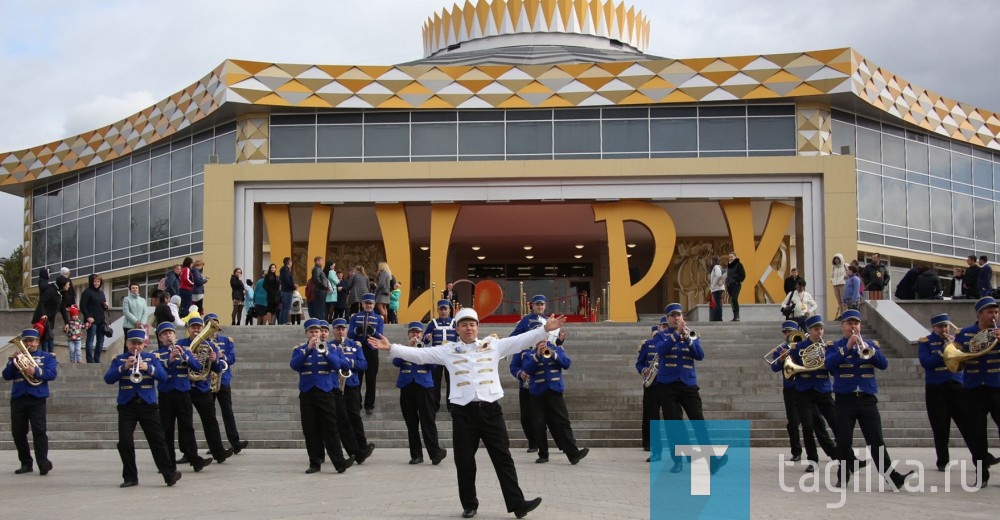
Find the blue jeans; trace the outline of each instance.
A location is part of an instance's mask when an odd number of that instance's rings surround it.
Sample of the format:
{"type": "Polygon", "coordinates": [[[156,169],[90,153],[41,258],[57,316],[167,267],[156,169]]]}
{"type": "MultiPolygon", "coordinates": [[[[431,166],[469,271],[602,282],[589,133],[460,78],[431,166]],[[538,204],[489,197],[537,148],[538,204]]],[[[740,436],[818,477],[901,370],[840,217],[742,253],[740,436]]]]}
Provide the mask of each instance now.
{"type": "Polygon", "coordinates": [[[310,318],[316,318],[324,321],[326,317],[326,291],[315,291],[315,296],[314,301],[308,303],[308,307],[310,318]]]}
{"type": "Polygon", "coordinates": [[[281,307],[278,314],[277,323],[280,324],[288,324],[289,320],[290,310],[292,298],[292,292],[280,291],[281,301],[281,307]]]}
{"type": "Polygon", "coordinates": [[[54,345],[54,337],[49,339],[40,341],[39,350],[45,352],[53,353],[54,345]]]}
{"type": "Polygon", "coordinates": [[[100,363],[100,359],[103,348],[105,337],[103,333],[103,322],[95,322],[87,329],[86,346],[86,357],[87,363],[100,363]]]}

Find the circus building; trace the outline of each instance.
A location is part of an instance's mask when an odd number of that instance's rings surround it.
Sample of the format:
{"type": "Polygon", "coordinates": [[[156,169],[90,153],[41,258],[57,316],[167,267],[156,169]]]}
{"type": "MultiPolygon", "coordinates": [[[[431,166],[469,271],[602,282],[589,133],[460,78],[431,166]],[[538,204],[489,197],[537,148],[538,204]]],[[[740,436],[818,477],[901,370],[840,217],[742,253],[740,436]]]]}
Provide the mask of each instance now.
{"type": "Polygon", "coordinates": [[[238,265],[249,279],[286,256],[294,258],[294,277],[302,283],[315,255],[335,260],[342,269],[386,260],[403,287],[399,321],[422,318],[450,280],[467,306],[475,283],[491,280],[503,292],[479,291],[477,303],[498,315],[519,313],[519,293],[545,292],[557,311],[597,313],[598,318],[625,321],[660,312],[666,302],[706,303],[708,258],[735,250],[747,270],[741,303],[776,301],[783,296],[782,282],[791,266],[799,266],[824,309],[835,307],[828,284],[831,256],[841,252],[848,260],[879,252],[896,269],[919,263],[950,270],[970,254],[1000,255],[1000,117],[918,87],[847,48],[777,54],[675,59],[645,53],[652,26],[634,6],[587,0],[480,0],[435,12],[423,23],[423,59],[395,65],[273,63],[227,60],[183,90],[132,116],[83,134],[0,155],[0,187],[24,198],[25,274],[36,285],[40,268],[68,267],[78,276],[101,272],[116,303],[135,279],[150,293],[167,268],[187,256],[203,256],[210,279],[205,300],[222,316],[230,303],[229,276],[238,265]],[[578,309],[578,293],[590,294],[586,311],[578,309]]]}

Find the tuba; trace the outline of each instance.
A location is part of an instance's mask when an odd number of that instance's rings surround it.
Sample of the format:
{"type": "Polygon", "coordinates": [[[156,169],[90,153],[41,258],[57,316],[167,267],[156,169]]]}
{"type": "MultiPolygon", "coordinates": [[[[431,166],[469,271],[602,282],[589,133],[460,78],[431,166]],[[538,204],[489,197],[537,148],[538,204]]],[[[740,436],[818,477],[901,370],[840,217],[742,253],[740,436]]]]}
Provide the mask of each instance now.
{"type": "Polygon", "coordinates": [[[819,370],[825,368],[825,343],[820,339],[801,350],[799,355],[802,361],[802,365],[795,364],[790,357],[786,358],[783,367],[784,378],[789,379],[800,373],[819,370]]]}
{"type": "Polygon", "coordinates": [[[210,342],[206,342],[209,338],[213,336],[221,330],[221,328],[217,320],[208,320],[205,324],[203,330],[196,335],[192,340],[189,349],[202,365],[202,369],[199,371],[192,370],[189,365],[188,372],[190,381],[198,382],[203,381],[208,378],[211,372],[211,365],[209,358],[213,348],[210,342]]]}
{"type": "Polygon", "coordinates": [[[993,327],[981,330],[969,341],[969,352],[962,351],[960,346],[953,338],[945,347],[942,354],[945,364],[949,371],[956,373],[963,370],[966,362],[970,360],[983,356],[994,350],[998,343],[997,338],[993,336],[996,329],[996,323],[994,320],[993,327]]]}
{"type": "Polygon", "coordinates": [[[35,375],[39,366],[34,357],[24,344],[19,334],[8,342],[16,347],[16,351],[11,357],[14,365],[22,374],[26,382],[32,386],[38,386],[45,382],[35,375]]]}

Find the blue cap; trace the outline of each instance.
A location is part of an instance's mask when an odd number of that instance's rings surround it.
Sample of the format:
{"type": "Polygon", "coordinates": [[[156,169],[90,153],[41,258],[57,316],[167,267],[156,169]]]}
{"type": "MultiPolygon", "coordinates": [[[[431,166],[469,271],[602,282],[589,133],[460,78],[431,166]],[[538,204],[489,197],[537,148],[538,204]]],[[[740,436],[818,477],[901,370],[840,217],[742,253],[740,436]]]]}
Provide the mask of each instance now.
{"type": "Polygon", "coordinates": [[[544,295],[538,294],[533,296],[532,295],[531,302],[532,304],[537,303],[546,303],[546,299],[544,295]]]}
{"type": "Polygon", "coordinates": [[[975,307],[977,313],[982,310],[989,307],[998,307],[998,304],[994,298],[990,297],[983,297],[976,302],[975,307]]]}
{"type": "Polygon", "coordinates": [[[423,330],[423,324],[419,321],[413,321],[408,324],[407,329],[408,331],[416,329],[417,330],[423,330]]]}
{"type": "Polygon", "coordinates": [[[664,312],[664,316],[668,316],[673,313],[683,313],[683,309],[680,303],[670,303],[665,307],[664,312]]]}
{"type": "Polygon", "coordinates": [[[445,299],[440,299],[437,303],[438,308],[445,307],[451,308],[451,304],[449,300],[445,299]]]}
{"type": "Polygon", "coordinates": [[[136,328],[128,331],[126,335],[126,341],[137,341],[142,342],[146,340],[147,336],[145,330],[141,328],[136,328]]]}
{"type": "Polygon", "coordinates": [[[204,320],[200,317],[191,317],[186,323],[186,327],[190,327],[194,325],[204,325],[204,320]]]}
{"type": "Polygon", "coordinates": [[[328,331],[332,330],[331,324],[324,320],[319,320],[319,324],[320,328],[325,329],[328,331]]]}
{"type": "Polygon", "coordinates": [[[798,330],[800,325],[796,322],[791,320],[787,320],[782,323],[782,331],[793,330],[798,330]]]}
{"type": "Polygon", "coordinates": [[[662,316],[659,321],[659,324],[668,324],[669,322],[667,316],[662,316]]]}
{"type": "Polygon", "coordinates": [[[203,319],[206,321],[210,320],[214,320],[218,321],[219,319],[216,313],[209,313],[205,315],[203,319]]]}
{"type": "Polygon", "coordinates": [[[157,327],[156,332],[157,336],[166,331],[175,331],[175,327],[173,323],[169,322],[161,322],[157,327]]]}
{"type": "Polygon", "coordinates": [[[342,327],[347,328],[348,326],[347,322],[345,319],[341,318],[335,318],[331,324],[331,327],[342,327]]]}
{"type": "Polygon", "coordinates": [[[304,329],[308,331],[309,329],[316,328],[321,328],[320,320],[315,318],[309,318],[303,323],[304,329]]]}
{"type": "Polygon", "coordinates": [[[375,300],[375,295],[372,293],[365,293],[362,298],[362,302],[374,302],[375,300]]]}
{"type": "Polygon", "coordinates": [[[651,332],[655,332],[659,330],[659,327],[657,325],[653,325],[652,327],[651,325],[651,332]]]}
{"type": "Polygon", "coordinates": [[[859,311],[851,309],[846,311],[839,317],[839,321],[843,322],[845,321],[854,320],[860,322],[862,321],[861,315],[859,311]]]}
{"type": "Polygon", "coordinates": [[[21,336],[23,338],[28,338],[39,339],[40,336],[37,330],[33,328],[29,328],[31,329],[26,329],[22,331],[21,336]]]}
{"type": "Polygon", "coordinates": [[[807,330],[817,325],[823,325],[824,323],[823,317],[817,314],[808,318],[805,323],[807,330]]]}
{"type": "Polygon", "coordinates": [[[947,325],[952,325],[949,315],[946,313],[943,313],[932,316],[930,320],[931,327],[944,324],[947,325]]]}

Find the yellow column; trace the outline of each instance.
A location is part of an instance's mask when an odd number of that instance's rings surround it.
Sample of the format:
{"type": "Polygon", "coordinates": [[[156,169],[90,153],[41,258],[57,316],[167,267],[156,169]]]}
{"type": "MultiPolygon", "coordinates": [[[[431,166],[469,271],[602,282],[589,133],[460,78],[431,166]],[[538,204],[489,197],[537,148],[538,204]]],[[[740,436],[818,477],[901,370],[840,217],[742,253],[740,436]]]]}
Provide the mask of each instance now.
{"type": "Polygon", "coordinates": [[[307,275],[311,272],[314,257],[320,256],[326,259],[327,249],[333,209],[330,205],[315,204],[312,209],[307,250],[307,258],[305,263],[307,267],[307,275]]]}
{"type": "MultiPolygon", "coordinates": [[[[265,204],[261,208],[270,246],[270,256],[272,263],[279,264],[284,257],[291,257],[292,249],[291,226],[289,207],[287,204],[265,204]]],[[[311,266],[311,262],[306,264],[311,266]]]]}
{"type": "Polygon", "coordinates": [[[776,202],[772,202],[767,222],[758,245],[754,234],[752,209],[750,199],[735,199],[719,202],[724,213],[735,253],[743,265],[746,272],[744,287],[740,294],[740,303],[750,304],[755,303],[754,287],[759,282],[773,301],[780,301],[784,297],[783,288],[783,281],[780,275],[770,269],[771,260],[777,252],[794,215],[794,207],[776,202]]]}

